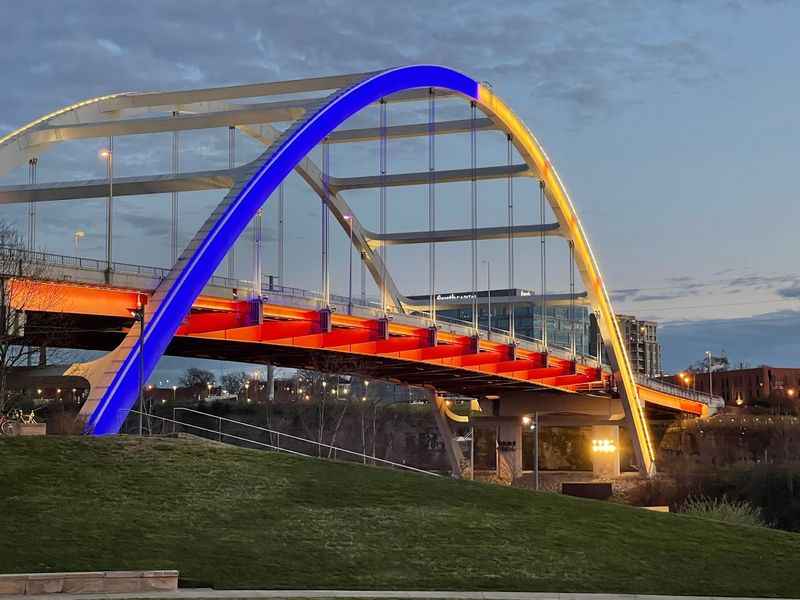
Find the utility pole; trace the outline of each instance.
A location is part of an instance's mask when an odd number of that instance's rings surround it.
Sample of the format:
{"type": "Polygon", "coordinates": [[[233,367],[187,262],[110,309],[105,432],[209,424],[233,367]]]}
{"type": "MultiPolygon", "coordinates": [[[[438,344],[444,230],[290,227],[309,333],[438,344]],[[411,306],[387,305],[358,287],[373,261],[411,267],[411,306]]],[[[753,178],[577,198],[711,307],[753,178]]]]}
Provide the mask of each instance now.
{"type": "Polygon", "coordinates": [[[107,282],[110,282],[110,277],[112,268],[113,250],[112,244],[113,236],[113,141],[113,137],[109,135],[108,142],[108,148],[101,151],[100,156],[106,160],[107,166],[108,194],[106,209],[106,258],[107,268],[106,272],[107,282]]]}
{"type": "Polygon", "coordinates": [[[143,433],[144,392],[144,372],[145,364],[144,359],[145,329],[145,322],[144,305],[140,300],[140,306],[132,311],[131,314],[138,323],[140,328],[139,343],[139,352],[140,356],[139,367],[139,390],[138,431],[140,437],[143,433]]]}
{"type": "Polygon", "coordinates": [[[538,492],[540,486],[539,483],[539,416],[537,411],[534,415],[534,441],[535,449],[534,462],[535,484],[535,488],[538,492]]]}

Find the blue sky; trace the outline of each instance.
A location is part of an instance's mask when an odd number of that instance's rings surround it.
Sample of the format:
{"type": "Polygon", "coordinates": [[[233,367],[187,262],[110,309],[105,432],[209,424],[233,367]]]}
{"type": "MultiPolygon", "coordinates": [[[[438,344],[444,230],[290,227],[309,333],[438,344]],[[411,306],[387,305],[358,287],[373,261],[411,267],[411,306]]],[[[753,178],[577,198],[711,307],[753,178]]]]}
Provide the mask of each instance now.
{"type": "MultiPolygon", "coordinates": [[[[511,2],[502,12],[485,3],[303,2],[205,2],[77,2],[66,12],[60,2],[38,2],[35,7],[0,0],[1,69],[6,85],[0,87],[0,135],[63,104],[102,93],[200,87],[372,70],[400,64],[432,62],[453,66],[490,83],[514,107],[545,146],[572,195],[619,311],[659,321],[666,369],[675,370],[699,359],[704,350],[725,351],[733,363],[800,365],[800,272],[795,261],[800,218],[795,179],[800,142],[799,83],[795,75],[800,48],[800,4],[789,2],[511,2]]],[[[121,200],[117,212],[117,260],[161,265],[168,252],[168,208],[165,197],[121,200]]],[[[286,284],[317,288],[319,201],[297,181],[289,181],[288,254],[295,261],[286,284]]],[[[101,257],[103,203],[96,202],[42,209],[41,237],[48,251],[71,253],[73,230],[87,230],[81,253],[101,257]]],[[[97,159],[98,142],[64,145],[41,159],[41,181],[101,177],[104,167],[97,159]]],[[[147,141],[133,138],[117,141],[117,173],[165,172],[169,165],[170,137],[151,136],[147,141]]],[[[187,133],[183,139],[185,168],[221,167],[227,163],[227,131],[187,133]]],[[[424,189],[389,193],[390,230],[424,227],[424,189]]],[[[416,267],[422,251],[404,250],[393,256],[391,268],[405,293],[426,291],[416,267]]],[[[467,186],[454,185],[441,192],[441,227],[467,224],[467,186]]],[[[335,150],[334,174],[375,173],[378,167],[374,149],[335,150]]],[[[469,287],[470,278],[460,259],[463,246],[441,251],[441,289],[469,287]]],[[[220,197],[215,192],[182,199],[182,229],[187,237],[220,197]]],[[[396,172],[425,168],[424,146],[401,142],[390,146],[390,169],[396,172]]],[[[501,186],[486,184],[480,187],[480,219],[482,225],[501,224],[505,216],[501,186]]],[[[534,287],[537,279],[535,246],[518,244],[518,285],[534,287]]],[[[463,138],[440,143],[439,166],[463,166],[467,156],[463,138]]],[[[478,160],[486,165],[505,160],[501,138],[482,135],[478,160]]],[[[334,288],[345,289],[346,239],[340,232],[334,241],[334,288]]],[[[534,186],[518,185],[518,222],[534,221],[534,186]]],[[[375,226],[375,193],[351,194],[353,205],[368,226],[375,226]]],[[[504,244],[485,243],[479,251],[504,273],[504,244]]],[[[399,107],[389,115],[394,123],[418,121],[424,116],[399,107]]],[[[254,156],[260,148],[241,138],[237,151],[241,160],[254,156]]],[[[24,224],[24,209],[5,207],[0,217],[24,224]]],[[[442,105],[443,118],[466,115],[464,107],[442,105]]],[[[3,175],[3,185],[24,181],[25,169],[3,175]]],[[[565,284],[566,270],[552,267],[554,287],[565,284]]],[[[275,262],[274,242],[265,247],[267,269],[275,262]]],[[[273,213],[267,210],[266,236],[274,239],[273,213]]],[[[376,111],[356,118],[361,125],[377,121],[376,111]]],[[[554,248],[551,259],[556,266],[567,260],[554,248]]]]}

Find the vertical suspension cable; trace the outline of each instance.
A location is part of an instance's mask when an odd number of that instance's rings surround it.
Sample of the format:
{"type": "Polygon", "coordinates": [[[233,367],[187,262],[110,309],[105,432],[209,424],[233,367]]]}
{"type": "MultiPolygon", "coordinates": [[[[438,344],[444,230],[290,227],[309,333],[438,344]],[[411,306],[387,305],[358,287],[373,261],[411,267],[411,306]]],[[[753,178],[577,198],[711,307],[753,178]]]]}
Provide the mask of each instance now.
{"type": "Polygon", "coordinates": [[[259,208],[253,221],[253,273],[252,277],[253,283],[253,291],[255,298],[260,299],[262,296],[262,242],[263,220],[263,208],[259,208]]]}
{"type": "Polygon", "coordinates": [[[284,278],[285,268],[285,253],[284,249],[285,243],[285,211],[284,184],[282,181],[278,188],[278,262],[277,269],[278,281],[280,286],[285,286],[284,278]]]}
{"type": "Polygon", "coordinates": [[[473,100],[470,105],[470,158],[471,180],[471,234],[472,276],[472,307],[473,327],[477,333],[479,326],[477,292],[478,288],[478,276],[477,272],[478,264],[477,225],[477,147],[476,124],[476,104],[473,100]]]}
{"type": "MultiPolygon", "coordinates": [[[[428,185],[428,224],[429,232],[434,232],[436,228],[435,168],[435,97],[434,88],[429,88],[428,127],[429,178],[428,185]]],[[[430,241],[429,246],[429,314],[432,326],[436,325],[436,254],[435,242],[430,241]]]]}
{"type": "MultiPolygon", "coordinates": [[[[36,249],[37,218],[36,207],[36,203],[32,200],[28,202],[28,250],[33,251],[36,249]]],[[[28,185],[36,185],[38,159],[37,157],[33,157],[29,160],[28,185]]]]}
{"type": "Polygon", "coordinates": [[[576,347],[575,306],[575,252],[574,243],[571,239],[569,242],[569,271],[570,299],[569,310],[570,332],[570,348],[572,360],[575,360],[577,348],[576,347]]]}
{"type": "MultiPolygon", "coordinates": [[[[509,133],[507,136],[507,164],[509,171],[507,182],[508,222],[508,286],[512,294],[515,286],[514,259],[514,203],[513,180],[511,169],[513,157],[513,148],[512,137],[509,133]]],[[[509,306],[509,334],[513,344],[515,340],[515,323],[514,304],[512,301],[509,306]]]]}
{"type": "MultiPolygon", "coordinates": [[[[172,266],[177,262],[178,254],[178,241],[179,225],[178,221],[179,217],[178,212],[178,192],[171,192],[171,232],[170,237],[172,266]]],[[[172,141],[172,171],[173,175],[177,175],[180,169],[179,156],[179,133],[173,130],[172,141]]],[[[176,117],[180,114],[177,111],[173,111],[171,116],[176,117]]]]}
{"type": "Polygon", "coordinates": [[[590,354],[588,344],[588,325],[587,321],[588,317],[588,311],[585,306],[581,308],[580,317],[581,315],[581,328],[580,330],[581,334],[580,353],[585,356],[590,354]]]}
{"type": "Polygon", "coordinates": [[[106,206],[106,252],[107,272],[110,274],[112,268],[113,256],[113,167],[115,158],[114,153],[114,140],[113,136],[109,136],[108,141],[107,172],[107,176],[109,185],[108,196],[106,206]]]}
{"type": "MultiPolygon", "coordinates": [[[[546,284],[546,236],[543,228],[540,234],[540,262],[541,284],[541,303],[542,307],[541,311],[542,327],[542,343],[546,352],[548,341],[547,321],[546,284]]],[[[545,224],[545,184],[543,180],[540,180],[540,222],[542,226],[545,224]]]]}
{"type": "MultiPolygon", "coordinates": [[[[387,117],[387,106],[386,101],[383,97],[380,101],[380,179],[379,210],[380,232],[382,236],[386,234],[387,224],[387,208],[386,204],[387,198],[386,180],[388,164],[387,117]]],[[[381,304],[383,313],[386,314],[387,310],[387,291],[386,287],[387,265],[387,247],[385,243],[380,246],[380,253],[382,261],[381,270],[381,304]]]]}
{"type": "Polygon", "coordinates": [[[329,281],[329,251],[328,226],[329,224],[328,211],[330,188],[330,145],[327,136],[323,142],[323,186],[324,190],[321,208],[321,249],[322,271],[322,292],[324,307],[328,307],[330,303],[329,281]]]}
{"type": "Polygon", "coordinates": [[[367,305],[366,292],[366,254],[363,250],[361,253],[361,271],[360,275],[361,297],[361,303],[364,307],[367,305]]]}
{"type": "MultiPolygon", "coordinates": [[[[236,139],[235,136],[236,130],[235,126],[229,126],[229,159],[228,163],[229,169],[233,169],[235,166],[235,143],[236,139]]],[[[227,276],[230,281],[235,278],[235,249],[236,245],[235,242],[231,246],[228,254],[227,267],[227,276]]]]}

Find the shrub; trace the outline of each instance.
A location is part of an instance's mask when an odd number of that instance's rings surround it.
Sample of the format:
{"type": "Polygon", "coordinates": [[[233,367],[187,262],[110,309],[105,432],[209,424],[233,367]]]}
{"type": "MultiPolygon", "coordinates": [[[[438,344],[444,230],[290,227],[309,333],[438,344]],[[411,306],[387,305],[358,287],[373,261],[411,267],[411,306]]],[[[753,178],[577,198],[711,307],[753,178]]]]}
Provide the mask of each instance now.
{"type": "Polygon", "coordinates": [[[719,521],[741,525],[767,527],[768,525],[763,518],[760,509],[745,501],[732,501],[726,495],[718,498],[700,497],[693,497],[686,500],[679,508],[679,512],[711,520],[719,521]]]}

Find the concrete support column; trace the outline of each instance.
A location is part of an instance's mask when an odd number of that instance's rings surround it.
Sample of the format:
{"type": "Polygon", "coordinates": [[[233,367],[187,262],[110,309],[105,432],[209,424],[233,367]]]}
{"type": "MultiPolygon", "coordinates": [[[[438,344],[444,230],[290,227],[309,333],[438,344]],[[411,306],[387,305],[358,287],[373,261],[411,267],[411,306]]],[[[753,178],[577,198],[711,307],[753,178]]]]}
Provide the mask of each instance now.
{"type": "Polygon", "coordinates": [[[514,417],[499,419],[497,423],[497,441],[496,472],[498,479],[509,484],[522,475],[522,427],[520,418],[514,417]]]}
{"type": "Polygon", "coordinates": [[[275,381],[274,374],[274,366],[270,364],[271,365],[267,365],[267,387],[266,392],[267,402],[274,402],[274,393],[275,389],[274,382],[275,381]]]}
{"type": "Polygon", "coordinates": [[[619,426],[613,426],[601,425],[592,427],[592,454],[593,474],[595,478],[606,479],[620,477],[619,426]]]}

